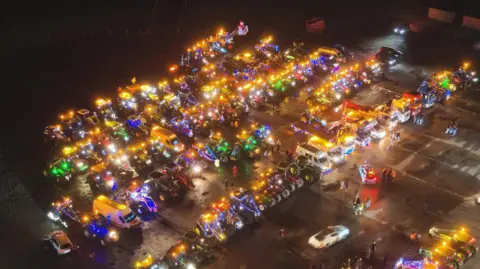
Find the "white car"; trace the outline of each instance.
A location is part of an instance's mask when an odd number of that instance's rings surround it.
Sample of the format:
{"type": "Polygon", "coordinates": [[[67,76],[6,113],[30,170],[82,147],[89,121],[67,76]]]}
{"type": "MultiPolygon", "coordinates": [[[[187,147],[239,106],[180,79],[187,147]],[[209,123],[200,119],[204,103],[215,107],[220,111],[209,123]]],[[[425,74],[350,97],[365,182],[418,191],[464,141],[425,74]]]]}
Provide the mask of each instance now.
{"type": "Polygon", "coordinates": [[[330,226],[309,238],[308,244],[316,249],[327,248],[334,244],[347,238],[350,233],[349,229],[347,227],[340,225],[330,226]]]}
{"type": "Polygon", "coordinates": [[[54,231],[43,238],[44,242],[45,242],[46,246],[51,247],[56,251],[58,255],[65,255],[73,251],[75,248],[67,236],[63,231],[54,231]]]}

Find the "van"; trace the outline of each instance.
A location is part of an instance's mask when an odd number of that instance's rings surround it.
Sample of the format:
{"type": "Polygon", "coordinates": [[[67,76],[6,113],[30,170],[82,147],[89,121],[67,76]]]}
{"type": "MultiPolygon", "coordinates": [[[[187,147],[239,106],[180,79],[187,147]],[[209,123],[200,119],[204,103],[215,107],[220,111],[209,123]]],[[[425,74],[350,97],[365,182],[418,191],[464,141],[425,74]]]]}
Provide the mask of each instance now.
{"type": "Polygon", "coordinates": [[[327,154],[324,152],[310,145],[303,143],[305,144],[300,144],[296,149],[296,155],[300,158],[304,158],[307,162],[310,165],[315,167],[319,169],[324,173],[329,171],[333,168],[331,163],[327,158],[327,154]]]}
{"type": "Polygon", "coordinates": [[[179,140],[176,134],[162,127],[158,126],[154,126],[151,131],[151,135],[153,139],[158,141],[160,143],[166,148],[170,150],[172,150],[176,152],[180,152],[184,150],[184,145],[179,140]]]}
{"type": "Polygon", "coordinates": [[[307,144],[323,152],[327,154],[327,159],[334,163],[335,164],[339,164],[345,162],[345,158],[343,149],[340,147],[326,140],[316,136],[312,136],[308,141],[307,144]]]}
{"type": "Polygon", "coordinates": [[[94,212],[108,219],[117,226],[121,228],[135,228],[140,226],[140,220],[132,211],[127,205],[116,202],[103,195],[99,195],[93,202],[93,212],[94,212]]]}

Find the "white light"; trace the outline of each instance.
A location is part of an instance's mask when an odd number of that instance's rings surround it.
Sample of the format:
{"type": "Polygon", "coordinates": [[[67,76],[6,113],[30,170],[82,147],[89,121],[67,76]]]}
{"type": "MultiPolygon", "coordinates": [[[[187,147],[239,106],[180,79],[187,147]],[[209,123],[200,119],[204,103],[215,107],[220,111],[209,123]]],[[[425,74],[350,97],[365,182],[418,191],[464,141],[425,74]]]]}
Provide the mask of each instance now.
{"type": "Polygon", "coordinates": [[[146,162],[147,165],[149,165],[153,162],[149,159],[147,159],[146,162]]]}
{"type": "Polygon", "coordinates": [[[342,94],[337,93],[336,95],[336,99],[339,100],[340,100],[342,96],[340,95],[342,94]]]}
{"type": "Polygon", "coordinates": [[[195,268],[197,267],[192,264],[188,264],[186,269],[197,269],[195,268]]]}
{"type": "Polygon", "coordinates": [[[193,172],[198,174],[198,173],[202,172],[202,169],[200,165],[194,165],[193,168],[193,172]]]}
{"type": "Polygon", "coordinates": [[[405,29],[401,29],[400,32],[400,34],[404,34],[405,33],[405,29]]]}
{"type": "Polygon", "coordinates": [[[174,151],[178,152],[179,150],[180,152],[180,148],[176,146],[174,147],[174,151]]]}
{"type": "Polygon", "coordinates": [[[78,162],[77,164],[77,168],[81,168],[84,164],[83,162],[78,162]]]}
{"type": "Polygon", "coordinates": [[[114,144],[110,144],[107,146],[108,150],[112,153],[115,153],[116,151],[116,146],[114,144]]]}
{"type": "Polygon", "coordinates": [[[391,65],[395,64],[396,61],[394,60],[390,60],[388,63],[391,65]]]}
{"type": "Polygon", "coordinates": [[[117,235],[116,231],[110,231],[108,235],[111,239],[116,240],[118,239],[118,233],[117,235]]]}
{"type": "Polygon", "coordinates": [[[50,219],[55,221],[59,219],[58,217],[51,212],[48,212],[47,215],[50,219]]]}
{"type": "Polygon", "coordinates": [[[112,187],[113,187],[115,183],[114,180],[110,180],[106,182],[107,186],[112,187]]]}
{"type": "Polygon", "coordinates": [[[394,28],[394,32],[397,33],[398,33],[399,29],[398,28],[394,28]]]}

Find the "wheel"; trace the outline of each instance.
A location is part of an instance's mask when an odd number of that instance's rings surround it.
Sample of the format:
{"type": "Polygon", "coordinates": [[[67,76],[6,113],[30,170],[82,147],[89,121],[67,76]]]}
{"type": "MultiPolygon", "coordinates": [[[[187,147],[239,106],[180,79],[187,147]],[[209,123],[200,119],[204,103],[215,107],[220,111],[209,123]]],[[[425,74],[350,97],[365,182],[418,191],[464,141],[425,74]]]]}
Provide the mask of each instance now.
{"type": "Polygon", "coordinates": [[[476,248],[473,246],[469,246],[470,254],[471,252],[473,257],[474,256],[476,255],[476,248]]]}
{"type": "Polygon", "coordinates": [[[313,180],[313,176],[310,174],[308,174],[304,176],[306,182],[307,181],[312,181],[313,180]]]}
{"type": "Polygon", "coordinates": [[[294,184],[290,184],[289,188],[290,186],[290,191],[293,193],[296,189],[296,185],[294,184]]]}
{"type": "Polygon", "coordinates": [[[283,198],[286,199],[290,196],[290,191],[286,190],[285,189],[282,193],[283,198]]]}

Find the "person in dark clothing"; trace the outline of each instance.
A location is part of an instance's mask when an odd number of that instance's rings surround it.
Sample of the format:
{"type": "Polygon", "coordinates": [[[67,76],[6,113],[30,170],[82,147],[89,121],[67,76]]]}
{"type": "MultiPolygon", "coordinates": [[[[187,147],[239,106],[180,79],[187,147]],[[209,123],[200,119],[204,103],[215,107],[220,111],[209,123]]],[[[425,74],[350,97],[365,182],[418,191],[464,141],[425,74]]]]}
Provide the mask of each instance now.
{"type": "Polygon", "coordinates": [[[228,190],[229,184],[229,180],[230,179],[226,178],[224,180],[225,189],[228,190]]]}

